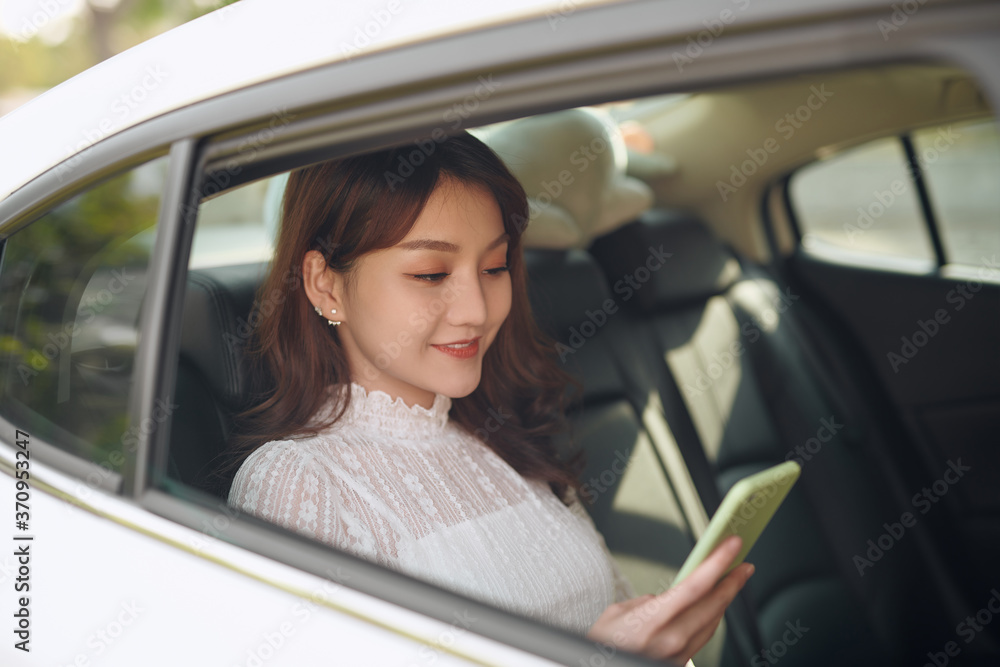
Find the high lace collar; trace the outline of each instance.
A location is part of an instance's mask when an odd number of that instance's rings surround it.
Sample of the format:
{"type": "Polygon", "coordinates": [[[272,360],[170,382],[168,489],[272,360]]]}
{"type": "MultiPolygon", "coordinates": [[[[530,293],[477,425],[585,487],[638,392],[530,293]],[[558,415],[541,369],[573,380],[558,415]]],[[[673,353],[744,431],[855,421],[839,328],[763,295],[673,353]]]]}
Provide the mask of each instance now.
{"type": "MultiPolygon", "coordinates": [[[[336,425],[365,431],[369,434],[387,436],[393,440],[414,441],[427,441],[441,434],[448,422],[452,399],[442,394],[436,394],[432,406],[427,409],[419,405],[407,406],[402,398],[394,398],[384,391],[378,390],[368,390],[353,380],[350,384],[351,392],[351,401],[344,415],[336,425]]],[[[345,385],[337,385],[331,389],[342,391],[345,385]]]]}

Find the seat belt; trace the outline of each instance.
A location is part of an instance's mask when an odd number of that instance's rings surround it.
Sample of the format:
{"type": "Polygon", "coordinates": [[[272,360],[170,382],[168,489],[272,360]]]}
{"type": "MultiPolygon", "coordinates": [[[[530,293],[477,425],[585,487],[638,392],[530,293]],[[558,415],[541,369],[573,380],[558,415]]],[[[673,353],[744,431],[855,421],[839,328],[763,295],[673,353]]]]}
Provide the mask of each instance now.
{"type": "MultiPolygon", "coordinates": [[[[633,405],[649,437],[662,469],[673,488],[695,540],[703,534],[709,520],[706,501],[711,504],[713,513],[722,501],[715,483],[697,485],[690,472],[686,455],[699,457],[706,470],[711,470],[693,422],[685,409],[680,390],[665,361],[661,360],[656,390],[647,396],[645,405],[633,405]],[[668,401],[678,409],[668,411],[660,398],[667,393],[668,401]],[[683,435],[685,447],[675,436],[678,424],[683,435]]],[[[763,642],[758,625],[756,610],[748,596],[742,590],[727,610],[727,627],[741,656],[749,657],[762,654],[763,642]]],[[[611,356],[613,364],[624,379],[631,377],[616,349],[611,356]]]]}

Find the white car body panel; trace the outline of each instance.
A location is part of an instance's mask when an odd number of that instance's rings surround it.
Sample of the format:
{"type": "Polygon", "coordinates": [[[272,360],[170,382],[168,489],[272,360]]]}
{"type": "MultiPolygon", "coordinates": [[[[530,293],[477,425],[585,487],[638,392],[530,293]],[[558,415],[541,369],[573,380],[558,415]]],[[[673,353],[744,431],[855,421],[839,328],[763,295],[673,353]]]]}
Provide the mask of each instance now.
{"type": "MultiPolygon", "coordinates": [[[[192,103],[305,69],[376,51],[436,38],[474,28],[557,11],[567,0],[506,0],[502,3],[479,3],[456,0],[431,0],[417,4],[410,0],[362,0],[347,2],[311,0],[275,3],[268,0],[243,0],[170,30],[101,63],[12,111],[0,121],[0,146],[4,155],[18,158],[0,160],[0,200],[41,173],[104,138],[136,124],[192,103]]],[[[602,4],[602,0],[571,0],[572,10],[589,4],[602,4]]]]}

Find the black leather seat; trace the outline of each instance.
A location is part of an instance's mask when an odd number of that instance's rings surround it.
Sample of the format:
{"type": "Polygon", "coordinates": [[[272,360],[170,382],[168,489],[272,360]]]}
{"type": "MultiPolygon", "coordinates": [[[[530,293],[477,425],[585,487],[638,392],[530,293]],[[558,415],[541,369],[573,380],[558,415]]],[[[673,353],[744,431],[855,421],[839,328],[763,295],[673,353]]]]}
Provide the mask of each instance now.
{"type": "MultiPolygon", "coordinates": [[[[573,443],[587,451],[587,465],[582,475],[584,500],[593,501],[587,508],[623,571],[639,595],[666,591],[694,543],[689,521],[690,504],[699,502],[661,412],[636,399],[634,378],[628,378],[618,347],[628,344],[632,333],[599,265],[582,250],[527,250],[525,254],[533,309],[541,327],[558,342],[557,351],[566,369],[585,384],[570,418],[573,443]]],[[[756,651],[746,612],[737,605],[727,615],[727,626],[695,658],[699,667],[744,664],[736,657],[756,651]]]]}
{"type": "Polygon", "coordinates": [[[255,293],[268,267],[262,263],[193,270],[189,272],[185,297],[180,356],[174,400],[177,406],[171,426],[169,464],[169,477],[222,498],[225,491],[214,472],[231,429],[233,415],[245,406],[247,389],[243,364],[243,348],[249,336],[255,293]]]}
{"type": "MultiPolygon", "coordinates": [[[[907,509],[894,505],[869,449],[868,433],[854,427],[833,387],[826,384],[795,322],[797,296],[747,262],[741,262],[694,217],[661,212],[649,214],[595,241],[589,250],[611,278],[634,273],[654,247],[674,255],[624,302],[623,322],[629,333],[614,347],[639,401],[646,392],[658,395],[706,508],[714,512],[721,497],[738,479],[793,457],[803,464],[802,476],[751,554],[757,570],[747,589],[764,649],[775,647],[782,665],[911,665],[948,639],[948,627],[926,582],[927,570],[915,540],[894,547],[891,561],[873,566],[860,575],[853,556],[864,551],[867,540],[884,533],[883,523],[907,509]],[[809,630],[798,637],[788,629],[801,626],[809,630]]],[[[754,664],[769,664],[764,655],[754,664]]]]}

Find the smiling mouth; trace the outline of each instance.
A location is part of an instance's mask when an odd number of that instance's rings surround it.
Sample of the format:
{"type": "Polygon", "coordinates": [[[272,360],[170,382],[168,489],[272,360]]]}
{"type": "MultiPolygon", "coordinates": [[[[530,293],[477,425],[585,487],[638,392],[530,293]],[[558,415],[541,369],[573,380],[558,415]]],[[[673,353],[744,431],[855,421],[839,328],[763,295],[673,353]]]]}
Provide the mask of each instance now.
{"type": "Polygon", "coordinates": [[[470,358],[474,356],[478,353],[479,343],[479,338],[460,342],[445,344],[432,344],[433,347],[450,356],[462,359],[470,358]]]}
{"type": "Polygon", "coordinates": [[[475,339],[457,343],[443,344],[437,346],[444,347],[454,349],[463,349],[468,347],[473,344],[478,342],[478,339],[475,339]]]}

